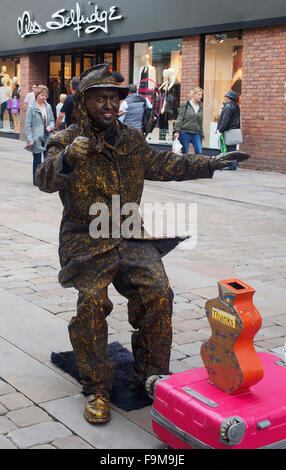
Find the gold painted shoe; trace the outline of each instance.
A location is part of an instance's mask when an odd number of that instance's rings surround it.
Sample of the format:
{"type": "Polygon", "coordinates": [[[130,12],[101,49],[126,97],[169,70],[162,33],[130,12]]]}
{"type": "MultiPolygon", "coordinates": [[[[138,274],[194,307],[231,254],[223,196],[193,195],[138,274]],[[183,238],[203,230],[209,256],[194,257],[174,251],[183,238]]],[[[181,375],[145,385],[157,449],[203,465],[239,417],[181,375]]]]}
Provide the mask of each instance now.
{"type": "Polygon", "coordinates": [[[94,424],[99,423],[104,423],[110,421],[110,401],[107,395],[100,393],[88,395],[85,407],[85,411],[84,416],[87,421],[94,424]]]}

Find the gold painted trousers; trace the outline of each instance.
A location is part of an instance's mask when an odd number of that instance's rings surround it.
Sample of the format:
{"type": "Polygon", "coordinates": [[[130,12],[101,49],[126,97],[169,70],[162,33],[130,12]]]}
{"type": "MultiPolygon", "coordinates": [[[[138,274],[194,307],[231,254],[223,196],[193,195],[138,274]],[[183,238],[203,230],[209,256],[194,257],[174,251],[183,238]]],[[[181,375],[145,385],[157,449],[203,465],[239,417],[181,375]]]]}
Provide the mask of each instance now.
{"type": "Polygon", "coordinates": [[[108,328],[106,317],[111,313],[113,306],[107,295],[108,285],[112,283],[120,294],[128,299],[128,321],[135,330],[132,334],[131,341],[134,358],[134,368],[129,381],[139,387],[143,387],[148,376],[155,374],[167,374],[169,370],[170,351],[172,340],[172,326],[171,322],[173,294],[158,250],[150,241],[123,240],[118,246],[107,252],[99,255],[82,265],[79,273],[73,279],[73,284],[79,292],[77,308],[77,316],[72,318],[68,328],[83,389],[85,396],[100,390],[111,391],[114,374],[114,365],[107,356],[108,328]]]}

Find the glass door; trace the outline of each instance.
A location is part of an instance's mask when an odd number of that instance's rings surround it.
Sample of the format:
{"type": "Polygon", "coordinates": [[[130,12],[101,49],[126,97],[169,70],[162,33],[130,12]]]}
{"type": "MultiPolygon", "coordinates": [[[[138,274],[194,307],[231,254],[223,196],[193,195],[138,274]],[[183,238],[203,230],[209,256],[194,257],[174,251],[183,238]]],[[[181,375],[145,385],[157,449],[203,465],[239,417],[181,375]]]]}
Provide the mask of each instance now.
{"type": "Polygon", "coordinates": [[[60,93],[70,94],[70,86],[69,84],[72,77],[73,65],[73,58],[71,54],[61,54],[57,55],[49,55],[49,77],[48,82],[49,94],[49,98],[48,100],[52,107],[54,114],[56,109],[56,105],[59,103],[60,93]]]}
{"type": "Polygon", "coordinates": [[[48,82],[49,96],[48,100],[52,107],[54,114],[55,112],[56,106],[58,103],[62,88],[62,55],[49,55],[49,75],[48,82]]]}
{"type": "Polygon", "coordinates": [[[111,71],[117,70],[117,59],[120,52],[119,50],[109,51],[97,50],[99,51],[69,54],[55,54],[49,56],[49,76],[48,80],[49,96],[48,100],[52,107],[55,114],[56,106],[59,102],[60,93],[70,94],[70,88],[69,84],[72,77],[79,77],[83,71],[95,65],[95,64],[106,63],[109,65],[111,71]]]}
{"type": "Polygon", "coordinates": [[[65,55],[64,58],[64,68],[63,81],[63,85],[62,89],[63,89],[62,93],[64,93],[68,95],[70,94],[70,81],[72,77],[72,55],[65,55]]]}
{"type": "Polygon", "coordinates": [[[95,65],[95,54],[83,54],[82,67],[81,73],[82,72],[87,69],[95,65]]]}

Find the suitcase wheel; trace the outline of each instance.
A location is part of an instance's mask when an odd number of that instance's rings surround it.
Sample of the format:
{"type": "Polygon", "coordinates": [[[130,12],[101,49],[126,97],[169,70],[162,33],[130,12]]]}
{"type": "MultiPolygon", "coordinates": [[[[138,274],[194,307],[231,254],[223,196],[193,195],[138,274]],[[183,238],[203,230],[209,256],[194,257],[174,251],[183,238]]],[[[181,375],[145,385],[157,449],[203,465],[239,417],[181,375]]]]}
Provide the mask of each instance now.
{"type": "Polygon", "coordinates": [[[231,417],[224,420],[221,425],[220,430],[220,441],[226,445],[231,446],[239,444],[244,436],[246,428],[245,422],[239,417],[235,416],[236,417],[231,417]]]}
{"type": "Polygon", "coordinates": [[[145,385],[145,389],[149,397],[153,400],[155,399],[155,389],[158,382],[165,379],[169,377],[170,376],[164,375],[152,375],[146,380],[145,385]]]}

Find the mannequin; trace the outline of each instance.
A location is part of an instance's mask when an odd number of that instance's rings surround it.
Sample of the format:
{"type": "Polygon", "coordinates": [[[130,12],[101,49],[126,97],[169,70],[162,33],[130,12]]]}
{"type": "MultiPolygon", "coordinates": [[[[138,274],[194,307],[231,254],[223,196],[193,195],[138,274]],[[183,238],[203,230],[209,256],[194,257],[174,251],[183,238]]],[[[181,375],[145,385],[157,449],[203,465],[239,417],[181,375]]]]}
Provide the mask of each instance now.
{"type": "Polygon", "coordinates": [[[3,86],[2,82],[2,78],[7,78],[9,84],[10,81],[10,78],[8,74],[5,72],[7,72],[7,68],[4,64],[2,67],[1,65],[0,81],[0,86],[3,86]]]}
{"type": "Polygon", "coordinates": [[[0,128],[3,128],[3,120],[6,109],[7,110],[9,114],[10,126],[11,129],[14,129],[14,125],[11,111],[8,107],[8,100],[11,99],[12,95],[12,90],[11,86],[8,86],[9,80],[10,79],[6,77],[8,76],[3,76],[1,80],[0,95],[1,106],[0,121],[0,128]]]}
{"type": "Polygon", "coordinates": [[[139,70],[139,75],[138,80],[139,86],[139,93],[142,95],[147,97],[147,98],[151,96],[154,89],[156,85],[156,74],[155,67],[151,65],[150,60],[150,54],[146,54],[141,57],[141,59],[142,65],[139,70]]]}
{"type": "Polygon", "coordinates": [[[162,95],[162,107],[159,120],[160,140],[165,140],[168,133],[171,140],[172,139],[174,122],[176,121],[178,115],[178,111],[180,103],[180,83],[176,79],[175,75],[175,71],[172,67],[163,71],[163,82],[160,87],[160,91],[162,95]]]}
{"type": "Polygon", "coordinates": [[[12,83],[14,86],[13,92],[12,94],[12,98],[8,100],[8,108],[11,112],[13,120],[14,128],[15,132],[18,133],[20,132],[19,114],[20,112],[20,86],[18,83],[18,78],[13,76],[12,83]]]}

